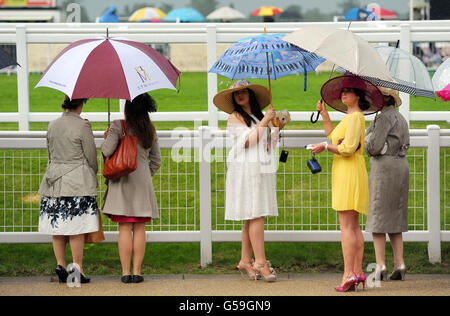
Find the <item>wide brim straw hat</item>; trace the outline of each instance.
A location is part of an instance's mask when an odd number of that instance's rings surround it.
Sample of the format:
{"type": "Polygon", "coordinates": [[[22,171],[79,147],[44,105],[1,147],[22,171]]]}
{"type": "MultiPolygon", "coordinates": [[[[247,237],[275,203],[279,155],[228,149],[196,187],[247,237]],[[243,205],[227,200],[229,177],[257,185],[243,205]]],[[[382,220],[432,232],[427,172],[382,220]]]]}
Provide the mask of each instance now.
{"type": "Polygon", "coordinates": [[[220,92],[214,97],[213,102],[219,109],[229,114],[233,113],[235,110],[233,100],[233,93],[237,91],[245,89],[249,89],[253,91],[260,106],[261,110],[268,106],[270,103],[270,95],[269,90],[265,87],[261,85],[256,84],[252,84],[246,80],[238,80],[228,89],[220,92]]]}
{"type": "Polygon", "coordinates": [[[366,80],[354,75],[345,75],[336,77],[329,80],[321,87],[321,95],[324,102],[336,110],[347,114],[347,106],[341,102],[341,91],[345,88],[352,88],[362,90],[365,94],[366,99],[370,105],[369,109],[362,112],[365,116],[379,111],[383,108],[384,102],[383,95],[377,86],[366,80]]]}
{"type": "Polygon", "coordinates": [[[395,90],[389,88],[379,87],[378,87],[382,94],[386,96],[392,96],[395,101],[395,106],[398,107],[402,104],[402,101],[400,97],[399,96],[399,92],[395,90]]]}

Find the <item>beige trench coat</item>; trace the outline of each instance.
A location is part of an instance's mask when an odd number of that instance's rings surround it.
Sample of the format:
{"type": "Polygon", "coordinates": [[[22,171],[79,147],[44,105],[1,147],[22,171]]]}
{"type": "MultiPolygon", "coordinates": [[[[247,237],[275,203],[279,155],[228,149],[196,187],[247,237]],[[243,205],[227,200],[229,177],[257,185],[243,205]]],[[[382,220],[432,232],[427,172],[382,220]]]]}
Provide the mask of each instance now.
{"type": "MultiPolygon", "coordinates": [[[[161,165],[161,154],[157,138],[151,149],[144,149],[138,142],[137,163],[137,169],[133,172],[116,180],[109,180],[108,190],[105,196],[105,203],[103,209],[104,214],[109,215],[118,215],[134,217],[145,217],[158,218],[158,208],[152,180],[152,176],[158,171],[161,165]]],[[[122,133],[122,129],[120,120],[115,120],[111,125],[108,135],[102,146],[102,151],[106,158],[111,157],[119,144],[122,133]]]]}
{"type": "Polygon", "coordinates": [[[46,172],[40,186],[39,193],[44,196],[51,197],[92,196],[97,196],[97,153],[91,126],[89,121],[82,119],[78,114],[71,112],[64,112],[61,117],[49,123],[47,135],[47,146],[49,159],[46,172]]]}

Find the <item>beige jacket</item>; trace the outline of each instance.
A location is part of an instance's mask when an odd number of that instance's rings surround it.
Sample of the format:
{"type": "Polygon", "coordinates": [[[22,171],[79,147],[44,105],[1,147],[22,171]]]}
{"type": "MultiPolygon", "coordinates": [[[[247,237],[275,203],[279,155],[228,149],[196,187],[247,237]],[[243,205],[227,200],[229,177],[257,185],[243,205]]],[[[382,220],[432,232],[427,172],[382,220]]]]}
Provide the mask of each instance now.
{"type": "Polygon", "coordinates": [[[47,134],[47,144],[49,159],[46,172],[40,186],[39,194],[50,197],[89,196],[97,196],[97,153],[91,126],[89,121],[82,119],[78,114],[70,112],[64,112],[60,118],[50,122],[47,134]]]}
{"type": "MultiPolygon", "coordinates": [[[[143,148],[138,141],[137,154],[137,169],[131,173],[125,176],[115,180],[109,180],[108,189],[105,198],[105,202],[103,206],[103,213],[107,215],[118,215],[136,217],[144,217],[159,218],[157,200],[153,185],[152,176],[157,172],[161,165],[161,155],[157,138],[151,148],[147,149],[143,148]]],[[[105,157],[109,157],[113,154],[120,142],[122,131],[120,120],[115,120],[111,125],[108,135],[102,146],[102,151],[105,157]]]]}

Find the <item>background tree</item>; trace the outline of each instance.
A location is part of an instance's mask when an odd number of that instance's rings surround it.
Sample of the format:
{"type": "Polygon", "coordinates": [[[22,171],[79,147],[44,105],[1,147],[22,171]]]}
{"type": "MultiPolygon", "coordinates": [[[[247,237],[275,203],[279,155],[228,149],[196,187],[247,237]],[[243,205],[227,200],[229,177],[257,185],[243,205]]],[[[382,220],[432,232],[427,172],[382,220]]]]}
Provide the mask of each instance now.
{"type": "Polygon", "coordinates": [[[328,22],[333,20],[334,13],[327,14],[322,12],[321,10],[317,8],[313,8],[306,11],[303,16],[303,22],[328,22]]]}
{"type": "Polygon", "coordinates": [[[158,8],[160,9],[167,14],[168,13],[173,10],[173,6],[169,4],[165,3],[162,3],[160,7],[158,8]]]}
{"type": "Polygon", "coordinates": [[[197,10],[205,16],[205,17],[212,12],[217,8],[218,2],[217,0],[191,0],[190,4],[190,8],[191,7],[197,10]]]}
{"type": "Polygon", "coordinates": [[[339,9],[340,7],[342,15],[344,15],[351,9],[355,7],[361,8],[361,2],[358,0],[343,0],[337,4],[339,9]]]}
{"type": "Polygon", "coordinates": [[[279,15],[278,14],[277,20],[285,22],[298,22],[302,21],[303,18],[302,9],[299,5],[292,5],[288,7],[279,15]]]}

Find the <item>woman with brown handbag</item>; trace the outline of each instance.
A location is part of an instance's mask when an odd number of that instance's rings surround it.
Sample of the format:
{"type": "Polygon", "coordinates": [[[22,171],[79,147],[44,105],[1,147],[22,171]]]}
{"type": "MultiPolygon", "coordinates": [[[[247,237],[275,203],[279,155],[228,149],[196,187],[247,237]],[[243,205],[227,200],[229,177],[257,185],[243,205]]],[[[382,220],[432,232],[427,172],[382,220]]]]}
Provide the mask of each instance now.
{"type": "Polygon", "coordinates": [[[122,266],[122,283],[139,283],[143,281],[141,274],[141,266],[144,258],[146,243],[145,223],[150,222],[152,218],[158,218],[158,208],[152,180],[152,176],[157,172],[161,165],[161,157],[155,128],[151,121],[148,112],[156,112],[156,105],[151,96],[146,93],[138,96],[132,102],[127,101],[125,107],[125,131],[122,130],[122,124],[120,120],[113,121],[111,127],[105,134],[106,139],[102,146],[103,155],[107,158],[111,157],[119,145],[120,141],[124,134],[132,135],[137,138],[137,166],[136,170],[115,180],[109,180],[108,188],[103,209],[103,213],[119,224],[119,253],[122,266]],[[133,275],[130,274],[131,259],[133,255],[133,275]]]}

